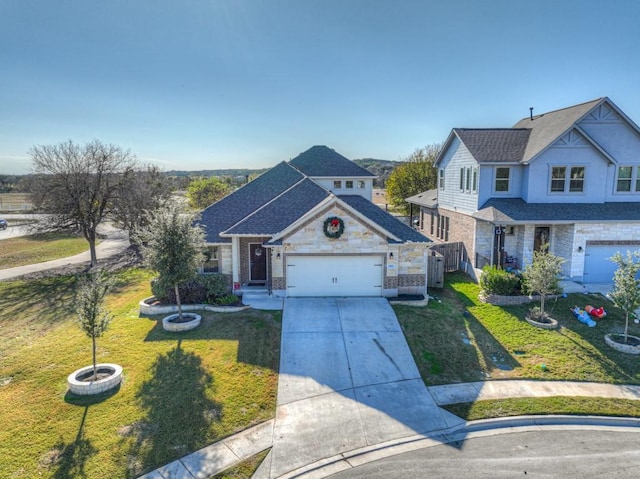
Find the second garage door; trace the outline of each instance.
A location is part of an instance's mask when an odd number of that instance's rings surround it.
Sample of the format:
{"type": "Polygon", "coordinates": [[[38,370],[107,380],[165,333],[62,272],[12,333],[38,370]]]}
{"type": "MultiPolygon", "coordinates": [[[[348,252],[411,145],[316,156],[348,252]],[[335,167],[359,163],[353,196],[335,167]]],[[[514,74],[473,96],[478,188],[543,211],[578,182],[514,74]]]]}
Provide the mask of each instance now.
{"type": "Polygon", "coordinates": [[[624,256],[628,250],[635,251],[640,247],[637,245],[593,245],[587,244],[585,251],[584,273],[583,280],[585,283],[604,282],[612,282],[617,265],[609,259],[618,251],[624,256]]]}
{"type": "Polygon", "coordinates": [[[383,287],[383,257],[378,255],[361,255],[357,256],[287,256],[286,270],[287,290],[288,296],[381,296],[383,287]]]}

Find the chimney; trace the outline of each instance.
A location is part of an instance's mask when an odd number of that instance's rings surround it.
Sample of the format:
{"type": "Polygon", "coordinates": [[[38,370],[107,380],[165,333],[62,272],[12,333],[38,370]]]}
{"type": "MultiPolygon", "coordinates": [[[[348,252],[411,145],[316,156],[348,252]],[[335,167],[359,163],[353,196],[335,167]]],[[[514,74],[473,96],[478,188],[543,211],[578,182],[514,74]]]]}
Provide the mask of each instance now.
{"type": "Polygon", "coordinates": [[[534,107],[529,107],[530,113],[530,120],[533,121],[533,111],[534,107]]]}

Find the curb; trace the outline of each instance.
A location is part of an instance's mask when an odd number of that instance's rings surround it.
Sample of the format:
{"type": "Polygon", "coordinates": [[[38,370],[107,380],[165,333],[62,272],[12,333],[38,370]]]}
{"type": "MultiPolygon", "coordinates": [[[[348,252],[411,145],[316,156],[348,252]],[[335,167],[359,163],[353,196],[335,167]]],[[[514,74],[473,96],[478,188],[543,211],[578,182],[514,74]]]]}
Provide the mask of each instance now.
{"type": "Polygon", "coordinates": [[[520,432],[573,428],[578,429],[610,430],[640,433],[640,418],[631,418],[596,416],[574,416],[558,415],[556,416],[520,416],[482,420],[469,422],[463,426],[427,434],[411,436],[354,450],[324,459],[282,475],[278,479],[302,478],[307,479],[319,479],[375,461],[415,450],[433,447],[479,437],[520,432]]]}

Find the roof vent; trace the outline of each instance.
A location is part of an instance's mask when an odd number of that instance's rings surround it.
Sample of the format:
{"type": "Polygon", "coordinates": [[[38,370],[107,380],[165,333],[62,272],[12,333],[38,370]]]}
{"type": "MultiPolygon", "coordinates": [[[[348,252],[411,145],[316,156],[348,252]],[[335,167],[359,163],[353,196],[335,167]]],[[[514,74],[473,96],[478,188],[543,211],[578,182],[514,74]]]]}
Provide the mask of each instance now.
{"type": "Polygon", "coordinates": [[[534,107],[529,107],[530,113],[530,119],[532,122],[533,118],[533,111],[534,107]]]}

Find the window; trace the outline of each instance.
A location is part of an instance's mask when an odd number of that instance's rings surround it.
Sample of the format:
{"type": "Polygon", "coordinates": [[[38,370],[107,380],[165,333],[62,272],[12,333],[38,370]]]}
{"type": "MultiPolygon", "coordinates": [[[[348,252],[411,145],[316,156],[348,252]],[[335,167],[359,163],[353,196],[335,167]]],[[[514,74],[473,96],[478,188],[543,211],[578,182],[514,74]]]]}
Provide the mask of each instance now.
{"type": "Polygon", "coordinates": [[[565,179],[566,173],[566,167],[552,167],[551,178],[551,192],[564,192],[565,179]]]}
{"type": "Polygon", "coordinates": [[[460,168],[460,176],[459,187],[460,191],[463,191],[464,189],[464,180],[465,168],[460,168]]]}
{"type": "Polygon", "coordinates": [[[572,167],[571,170],[569,185],[569,192],[583,192],[584,186],[584,181],[585,167],[572,167]]]}
{"type": "Polygon", "coordinates": [[[346,181],[345,182],[345,188],[349,189],[353,189],[353,182],[352,180],[348,180],[346,181]]]}
{"type": "Polygon", "coordinates": [[[340,180],[334,180],[333,183],[333,188],[336,189],[341,189],[342,187],[342,181],[340,180]]]}
{"type": "Polygon", "coordinates": [[[633,166],[622,166],[618,168],[618,174],[616,188],[616,192],[631,192],[632,179],[633,173],[633,166]]]}
{"type": "Polygon", "coordinates": [[[495,184],[495,192],[508,192],[509,190],[510,168],[506,167],[499,167],[494,171],[496,171],[495,184]]]}
{"type": "Polygon", "coordinates": [[[357,188],[360,189],[364,189],[365,187],[365,181],[361,180],[358,180],[357,183],[357,188]]]}
{"type": "Polygon", "coordinates": [[[444,169],[440,169],[439,172],[439,188],[440,190],[444,190],[445,188],[445,173],[444,169]]]}
{"type": "Polygon", "coordinates": [[[207,246],[203,252],[205,259],[202,265],[202,273],[218,273],[219,271],[218,252],[218,248],[215,246],[207,246]]]}
{"type": "Polygon", "coordinates": [[[473,169],[472,184],[472,190],[473,192],[477,192],[478,178],[478,169],[476,168],[473,169]]]}
{"type": "Polygon", "coordinates": [[[437,216],[437,237],[442,240],[448,241],[449,237],[449,216],[437,216]]]}
{"type": "Polygon", "coordinates": [[[469,167],[467,168],[466,169],[466,178],[465,189],[466,191],[470,191],[471,189],[471,168],[469,167]]]}
{"type": "Polygon", "coordinates": [[[551,168],[550,193],[562,193],[566,192],[575,193],[581,193],[584,189],[584,181],[585,167],[579,166],[571,167],[569,171],[569,176],[567,179],[567,171],[569,168],[565,166],[555,166],[551,168]]]}

